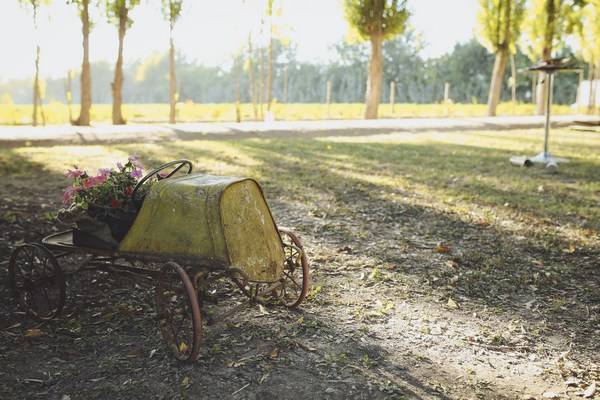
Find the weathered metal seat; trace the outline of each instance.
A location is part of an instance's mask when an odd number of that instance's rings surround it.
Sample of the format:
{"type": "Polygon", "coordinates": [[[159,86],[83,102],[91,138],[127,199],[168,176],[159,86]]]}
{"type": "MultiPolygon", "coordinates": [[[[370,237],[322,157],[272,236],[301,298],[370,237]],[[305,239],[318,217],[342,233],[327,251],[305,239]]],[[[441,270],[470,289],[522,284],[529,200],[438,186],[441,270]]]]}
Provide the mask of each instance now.
{"type": "Polygon", "coordinates": [[[192,174],[160,181],[153,184],[145,198],[142,206],[131,228],[118,247],[120,252],[198,257],[210,259],[240,268],[247,276],[249,280],[256,282],[273,282],[280,279],[284,261],[282,242],[261,188],[255,180],[245,178],[192,174]]]}

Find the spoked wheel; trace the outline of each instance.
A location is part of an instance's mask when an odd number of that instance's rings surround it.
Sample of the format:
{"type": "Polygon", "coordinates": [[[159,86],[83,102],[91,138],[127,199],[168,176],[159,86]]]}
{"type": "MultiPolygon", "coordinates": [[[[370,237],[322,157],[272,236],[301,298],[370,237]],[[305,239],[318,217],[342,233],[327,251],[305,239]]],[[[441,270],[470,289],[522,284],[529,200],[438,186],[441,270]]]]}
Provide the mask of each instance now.
{"type": "Polygon", "coordinates": [[[301,240],[291,231],[281,227],[279,230],[281,238],[283,242],[283,248],[285,257],[284,262],[283,274],[280,282],[280,286],[274,290],[274,295],[280,299],[286,307],[293,308],[298,306],[305,298],[308,292],[309,280],[309,269],[308,262],[301,240]]]}
{"type": "Polygon", "coordinates": [[[271,284],[265,283],[254,283],[248,281],[242,277],[233,277],[232,280],[245,296],[249,298],[250,300],[261,304],[265,304],[269,302],[270,297],[265,295],[266,294],[265,289],[271,284]]]}
{"type": "Polygon", "coordinates": [[[60,314],[64,305],[66,288],[64,276],[56,259],[52,253],[41,244],[25,244],[16,248],[12,253],[9,262],[9,278],[10,284],[14,291],[19,305],[30,315],[39,320],[51,320],[60,314]]]}
{"type": "Polygon", "coordinates": [[[181,266],[173,262],[169,262],[162,269],[162,277],[158,280],[155,290],[156,307],[161,333],[167,344],[177,359],[181,361],[194,361],[198,358],[202,334],[201,315],[195,289],[188,275],[181,266]]]}

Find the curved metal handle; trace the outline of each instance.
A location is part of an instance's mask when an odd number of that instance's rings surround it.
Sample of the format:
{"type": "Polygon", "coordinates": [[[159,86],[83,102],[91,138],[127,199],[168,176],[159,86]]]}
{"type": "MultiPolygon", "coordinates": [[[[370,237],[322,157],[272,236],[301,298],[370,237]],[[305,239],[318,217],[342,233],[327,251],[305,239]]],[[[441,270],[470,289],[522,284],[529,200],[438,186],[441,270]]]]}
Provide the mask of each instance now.
{"type": "Polygon", "coordinates": [[[185,166],[187,165],[188,169],[186,174],[190,174],[193,167],[191,161],[183,159],[181,160],[175,160],[164,164],[151,171],[144,176],[135,186],[132,193],[132,198],[135,198],[136,193],[140,189],[143,184],[155,175],[156,175],[161,171],[171,166],[179,164],[177,167],[166,176],[158,179],[160,180],[169,178],[172,176],[185,166]]]}

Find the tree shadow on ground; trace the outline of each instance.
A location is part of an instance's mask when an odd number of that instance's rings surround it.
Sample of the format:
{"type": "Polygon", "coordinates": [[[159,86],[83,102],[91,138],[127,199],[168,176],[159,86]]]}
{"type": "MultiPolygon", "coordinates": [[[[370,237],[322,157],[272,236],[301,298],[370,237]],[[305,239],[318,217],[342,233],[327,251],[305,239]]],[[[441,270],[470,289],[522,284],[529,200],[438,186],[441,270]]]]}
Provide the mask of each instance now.
{"type": "MultiPolygon", "coordinates": [[[[397,370],[396,382],[389,382],[370,370],[373,365],[364,366],[363,357],[368,354],[372,363],[385,361],[384,351],[376,346],[368,346],[358,341],[353,332],[339,342],[340,328],[318,315],[306,316],[306,323],[300,324],[296,320],[305,314],[271,310],[266,318],[256,307],[234,319],[233,323],[209,332],[201,361],[194,365],[183,365],[175,362],[164,347],[153,317],[152,292],[139,287],[134,280],[116,278],[101,272],[87,272],[67,278],[68,292],[67,307],[57,320],[39,323],[19,313],[7,284],[6,261],[14,246],[22,242],[39,242],[42,237],[58,229],[50,214],[60,207],[61,190],[67,180],[61,175],[50,172],[40,163],[35,163],[11,149],[0,153],[0,164],[4,177],[0,191],[3,200],[1,225],[4,236],[0,250],[0,258],[3,262],[0,272],[0,357],[3,367],[0,372],[0,395],[3,399],[30,398],[62,399],[66,395],[76,398],[187,398],[192,395],[207,398],[222,398],[249,383],[253,385],[233,398],[280,399],[315,398],[325,394],[330,399],[412,398],[450,398],[411,375],[401,366],[386,365],[386,369],[397,370]],[[296,339],[304,341],[313,340],[318,349],[306,350],[297,346],[296,339]],[[279,354],[273,355],[272,346],[277,346],[279,354]],[[327,335],[331,339],[323,340],[318,335],[327,335]]],[[[68,271],[73,266],[67,261],[61,266],[68,271]]]]}
{"type": "Polygon", "coordinates": [[[434,194],[442,193],[452,196],[463,196],[475,206],[482,204],[493,208],[506,202],[517,205],[510,211],[525,215],[524,223],[543,225],[545,220],[556,226],[563,224],[582,225],[577,218],[589,219],[584,225],[586,229],[599,227],[597,214],[585,215],[588,210],[597,211],[597,205],[587,199],[555,193],[544,196],[545,202],[539,202],[539,192],[532,190],[522,193],[517,189],[535,186],[540,180],[550,185],[555,179],[571,181],[578,185],[594,184],[593,174],[587,174],[597,164],[581,162],[574,163],[558,176],[507,167],[496,168],[500,162],[506,163],[506,154],[498,150],[465,148],[461,146],[435,145],[420,146],[400,144],[347,144],[279,141],[275,142],[246,141],[239,145],[260,162],[258,169],[262,180],[279,189],[295,204],[322,200],[321,204],[314,203],[307,208],[313,213],[327,209],[326,219],[334,222],[329,225],[320,225],[317,218],[307,218],[303,228],[313,232],[316,241],[322,232],[337,247],[350,246],[357,252],[371,255],[380,260],[400,264],[403,274],[415,276],[444,295],[459,295],[505,312],[522,314],[524,318],[535,319],[541,314],[566,337],[578,331],[575,341],[593,349],[597,346],[593,340],[600,302],[600,272],[596,261],[600,251],[596,244],[582,247],[579,251],[564,251],[565,239],[555,240],[555,234],[511,231],[499,225],[480,224],[455,212],[440,209],[426,202],[430,199],[410,199],[411,194],[393,197],[397,191],[405,192],[411,189],[388,184],[378,185],[345,173],[353,167],[369,177],[373,173],[405,178],[431,189],[434,194]],[[453,177],[468,177],[474,173],[495,177],[497,183],[480,185],[470,181],[457,187],[451,184],[453,177]],[[455,254],[436,254],[432,251],[438,242],[448,243],[455,254]],[[333,170],[328,161],[340,156],[347,161],[333,170]],[[537,314],[526,308],[524,304],[534,300],[537,314]],[[569,216],[559,214],[561,208],[569,210],[570,203],[575,203],[569,216]],[[445,267],[448,261],[457,263],[458,269],[445,267]],[[401,251],[389,251],[400,243],[401,251]],[[417,255],[407,257],[403,252],[417,255]],[[520,186],[518,179],[527,182],[520,186]],[[442,166],[438,160],[447,160],[442,166]],[[500,188],[513,186],[510,190],[500,188]]]}

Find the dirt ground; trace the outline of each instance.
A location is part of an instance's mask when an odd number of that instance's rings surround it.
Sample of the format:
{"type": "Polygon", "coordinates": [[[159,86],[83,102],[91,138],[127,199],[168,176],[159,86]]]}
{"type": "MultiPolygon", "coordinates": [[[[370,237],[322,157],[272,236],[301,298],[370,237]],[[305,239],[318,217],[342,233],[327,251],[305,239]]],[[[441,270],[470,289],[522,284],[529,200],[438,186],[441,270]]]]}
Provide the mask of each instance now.
{"type": "MultiPolygon", "coordinates": [[[[565,217],[539,216],[534,209],[512,209],[504,220],[484,218],[478,209],[464,207],[444,197],[447,206],[432,207],[439,202],[436,194],[359,178],[366,161],[376,160],[387,170],[397,165],[382,153],[367,156],[331,142],[342,168],[353,169],[354,178],[342,179],[322,162],[323,145],[314,141],[305,145],[282,140],[240,144],[251,154],[269,161],[256,167],[278,225],[291,227],[303,238],[311,264],[311,289],[307,301],[297,310],[251,304],[223,325],[206,327],[201,357],[195,364],[178,364],[164,347],[155,319],[151,289],[104,273],[83,273],[67,279],[67,307],[59,319],[39,324],[20,313],[7,286],[6,264],[12,248],[23,241],[34,241],[59,228],[52,213],[60,207],[60,192],[66,181],[59,174],[17,152],[3,155],[0,199],[0,399],[290,399],[493,399],[600,398],[600,312],[600,251],[597,219],[566,210],[565,217]],[[586,237],[574,239],[569,229],[586,233],[586,237]]],[[[244,158],[219,155],[214,166],[199,167],[206,172],[228,172],[218,165],[243,164],[244,158]]],[[[245,298],[224,282],[225,304],[244,302],[245,298]]],[[[585,184],[566,172],[561,175],[541,178],[585,184]]],[[[455,178],[444,179],[443,188],[461,185],[455,178]]],[[[413,173],[400,168],[389,172],[410,177],[413,173]]],[[[153,154],[141,152],[143,160],[155,161],[153,154]]],[[[449,152],[438,157],[462,156],[449,152]]]]}

